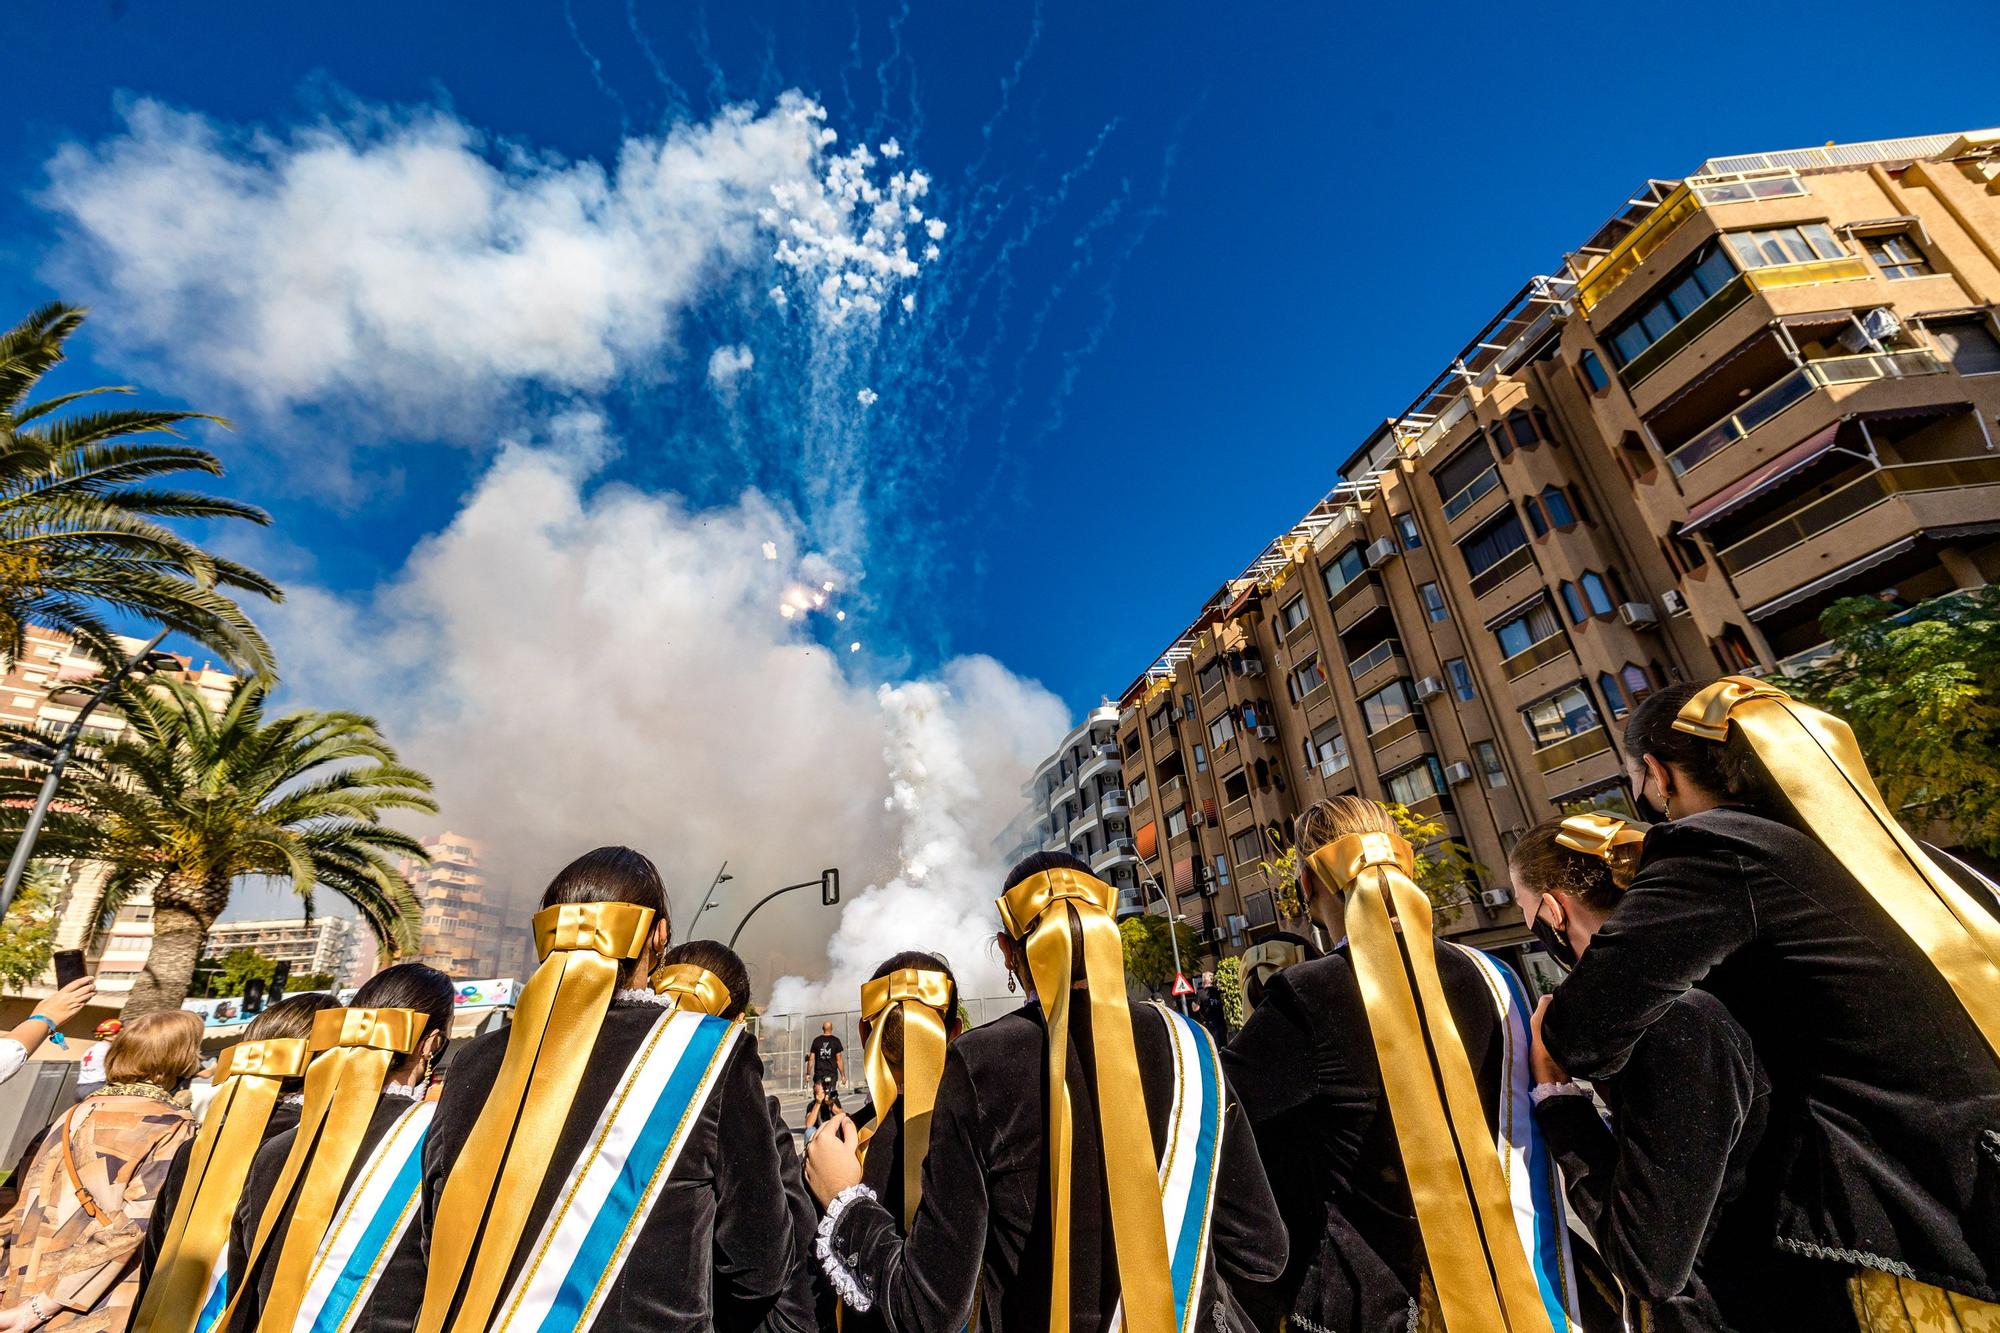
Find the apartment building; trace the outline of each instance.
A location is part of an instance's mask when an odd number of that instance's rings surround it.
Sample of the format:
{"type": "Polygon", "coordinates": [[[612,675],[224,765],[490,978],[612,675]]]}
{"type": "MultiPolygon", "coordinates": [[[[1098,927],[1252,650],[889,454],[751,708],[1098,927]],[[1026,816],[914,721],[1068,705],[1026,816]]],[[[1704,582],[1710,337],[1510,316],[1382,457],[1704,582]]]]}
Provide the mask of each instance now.
{"type": "Polygon", "coordinates": [[[1067,850],[1090,864],[1095,874],[1118,890],[1120,917],[1142,911],[1141,864],[1130,833],[1130,799],[1125,787],[1117,739],[1121,710],[1108,702],[1093,710],[1035,770],[1021,791],[1029,805],[995,843],[1009,865],[1036,850],[1067,850]]]}
{"type": "Polygon", "coordinates": [[[357,922],[341,916],[320,916],[309,922],[298,918],[219,922],[206,933],[203,956],[217,960],[239,950],[248,950],[274,962],[289,963],[293,977],[323,973],[332,976],[335,989],[359,984],[355,975],[357,922]]]}
{"type": "Polygon", "coordinates": [[[1117,738],[1141,867],[1170,888],[1211,954],[1231,952],[1277,925],[1270,885],[1255,867],[1305,803],[1339,791],[1391,798],[1439,818],[1486,868],[1444,930],[1502,947],[1523,938],[1505,883],[1505,853],[1525,827],[1558,811],[1629,808],[1620,725],[1639,698],[1673,680],[1782,669],[1823,650],[1818,614],[1837,597],[1874,594],[1902,604],[1991,581],[2000,563],[2000,130],[1712,159],[1682,181],[1651,181],[1550,274],[1533,277],[1402,411],[1359,444],[1324,498],[1208,600],[1185,630],[1122,694],[1117,738]]]}
{"type": "Polygon", "coordinates": [[[480,865],[478,843],[462,835],[446,832],[422,843],[432,858],[428,866],[407,861],[402,868],[422,906],[421,944],[416,958],[458,980],[520,975],[516,970],[503,970],[511,942],[508,915],[495,899],[480,865]]]}
{"type": "MultiPolygon", "coordinates": [[[[66,864],[62,915],[57,934],[57,949],[86,947],[101,993],[112,995],[128,992],[151,952],[153,910],[150,893],[135,894],[93,938],[91,929],[101,901],[105,876],[102,866],[79,862],[66,864]]],[[[5,663],[0,679],[0,721],[26,726],[64,727],[73,721],[88,693],[74,688],[100,674],[101,665],[62,633],[30,624],[25,631],[23,652],[5,663]]],[[[206,662],[197,668],[192,658],[172,654],[180,664],[179,670],[156,673],[156,677],[170,676],[194,687],[214,708],[221,708],[236,677],[206,662]]],[[[116,736],[126,724],[116,709],[107,704],[94,711],[86,724],[85,733],[104,740],[116,736]]],[[[145,646],[142,640],[120,637],[120,647],[130,656],[145,646]]]]}

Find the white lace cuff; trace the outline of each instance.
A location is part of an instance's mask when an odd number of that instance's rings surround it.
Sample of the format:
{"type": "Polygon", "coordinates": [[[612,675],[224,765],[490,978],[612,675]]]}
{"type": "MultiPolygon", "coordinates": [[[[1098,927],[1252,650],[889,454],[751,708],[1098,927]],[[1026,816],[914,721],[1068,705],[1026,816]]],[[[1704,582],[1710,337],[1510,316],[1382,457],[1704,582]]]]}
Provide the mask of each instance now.
{"type": "Polygon", "coordinates": [[[1550,1097],[1574,1095],[1579,1096],[1588,1096],[1587,1090],[1574,1081],[1567,1081],[1560,1083],[1538,1083],[1531,1090],[1531,1099],[1533,1104],[1538,1105],[1550,1097]]]}
{"type": "Polygon", "coordinates": [[[846,1209],[858,1198],[878,1199],[876,1193],[866,1185],[858,1183],[840,1192],[831,1201],[818,1227],[814,1251],[837,1296],[857,1313],[865,1313],[872,1308],[872,1296],[848,1265],[859,1260],[857,1255],[840,1256],[833,1245],[833,1234],[846,1209]]]}
{"type": "Polygon", "coordinates": [[[629,1005],[641,1005],[664,1008],[673,1005],[678,997],[665,993],[656,993],[648,987],[642,986],[617,990],[613,996],[614,1003],[629,1005]]]}
{"type": "Polygon", "coordinates": [[[400,1098],[415,1101],[421,1100],[427,1095],[428,1089],[427,1083],[403,1084],[385,1084],[381,1091],[383,1096],[400,1098]]]}

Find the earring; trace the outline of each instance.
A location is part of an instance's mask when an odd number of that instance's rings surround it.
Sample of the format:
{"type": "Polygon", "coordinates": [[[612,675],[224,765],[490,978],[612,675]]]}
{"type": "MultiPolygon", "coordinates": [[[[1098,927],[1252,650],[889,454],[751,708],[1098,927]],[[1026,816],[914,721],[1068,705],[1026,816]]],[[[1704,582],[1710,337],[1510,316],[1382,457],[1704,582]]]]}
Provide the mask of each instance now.
{"type": "Polygon", "coordinates": [[[1007,988],[1010,993],[1014,993],[1017,988],[1017,984],[1015,974],[1010,970],[1007,974],[1007,988]]]}

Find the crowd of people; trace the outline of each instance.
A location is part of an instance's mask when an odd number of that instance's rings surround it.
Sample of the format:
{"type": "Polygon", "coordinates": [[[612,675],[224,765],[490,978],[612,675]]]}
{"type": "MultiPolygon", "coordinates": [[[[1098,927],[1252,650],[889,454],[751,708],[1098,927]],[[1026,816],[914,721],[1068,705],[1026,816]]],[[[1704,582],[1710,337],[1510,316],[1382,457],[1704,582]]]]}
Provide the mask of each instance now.
{"type": "Polygon", "coordinates": [[[541,959],[505,1029],[469,1039],[437,1078],[450,1036],[452,984],[421,963],[387,967],[342,1006],[326,995],[292,995],[261,1014],[221,1061],[199,1126],[180,1095],[198,1065],[199,1022],[183,1012],[134,1019],[107,1046],[103,1086],[62,1116],[35,1154],[1,1234],[0,1329],[160,1333],[482,1333],[486,1330],[1045,1330],[1560,1333],[1576,1330],[2000,1330],[2000,920],[1989,882],[1896,824],[1838,721],[1744,677],[1656,692],[1629,719],[1632,788],[1651,824],[1600,811],[1548,821],[1518,839],[1508,870],[1526,925],[1569,973],[1545,998],[1492,956],[1440,937],[1390,812],[1355,795],[1315,803],[1294,827],[1310,929],[1265,942],[1243,964],[1249,1013],[1236,1032],[1132,997],[1110,888],[1065,852],[1030,855],[997,886],[995,946],[1022,1006],[968,1028],[948,961],[919,951],[886,958],[859,993],[861,1107],[838,1106],[849,1056],[828,1024],[802,1054],[815,1098],[803,1150],[764,1085],[743,962],[716,941],[673,942],[661,877],[641,852],[612,846],[581,855],[548,885],[533,923],[541,959]]]}

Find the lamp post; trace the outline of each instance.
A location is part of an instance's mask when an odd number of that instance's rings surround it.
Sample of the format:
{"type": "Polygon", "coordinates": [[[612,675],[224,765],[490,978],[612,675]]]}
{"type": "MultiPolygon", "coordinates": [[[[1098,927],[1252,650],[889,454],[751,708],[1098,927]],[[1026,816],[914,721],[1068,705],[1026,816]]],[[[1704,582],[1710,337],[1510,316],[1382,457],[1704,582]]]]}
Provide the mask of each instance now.
{"type": "Polygon", "coordinates": [[[688,919],[687,928],[690,939],[700,916],[716,904],[714,896],[717,889],[722,885],[733,880],[733,876],[726,873],[727,861],[726,858],[713,878],[701,903],[688,919]]]}
{"type": "Polygon", "coordinates": [[[765,905],[782,894],[805,888],[817,887],[821,889],[823,906],[830,906],[838,903],[840,890],[840,873],[838,869],[828,868],[816,879],[785,886],[767,895],[756,903],[739,923],[726,946],[733,951],[737,942],[751,918],[765,905]]]}
{"type": "MultiPolygon", "coordinates": [[[[1166,919],[1176,978],[1183,976],[1176,926],[1183,918],[1176,913],[1177,904],[1169,898],[1164,889],[1150,871],[1142,858],[1139,863],[1143,879],[1160,893],[1166,919]]],[[[1186,995],[1176,995],[1175,999],[1183,1015],[1187,1014],[1186,995]]]]}
{"type": "Polygon", "coordinates": [[[4,915],[16,894],[63,773],[86,721],[97,707],[129,676],[150,674],[162,665],[162,658],[179,666],[178,659],[154,652],[169,632],[163,628],[129,660],[122,663],[85,702],[64,730],[48,759],[48,771],[7,866],[4,882],[0,887],[0,915],[4,915]]]}

